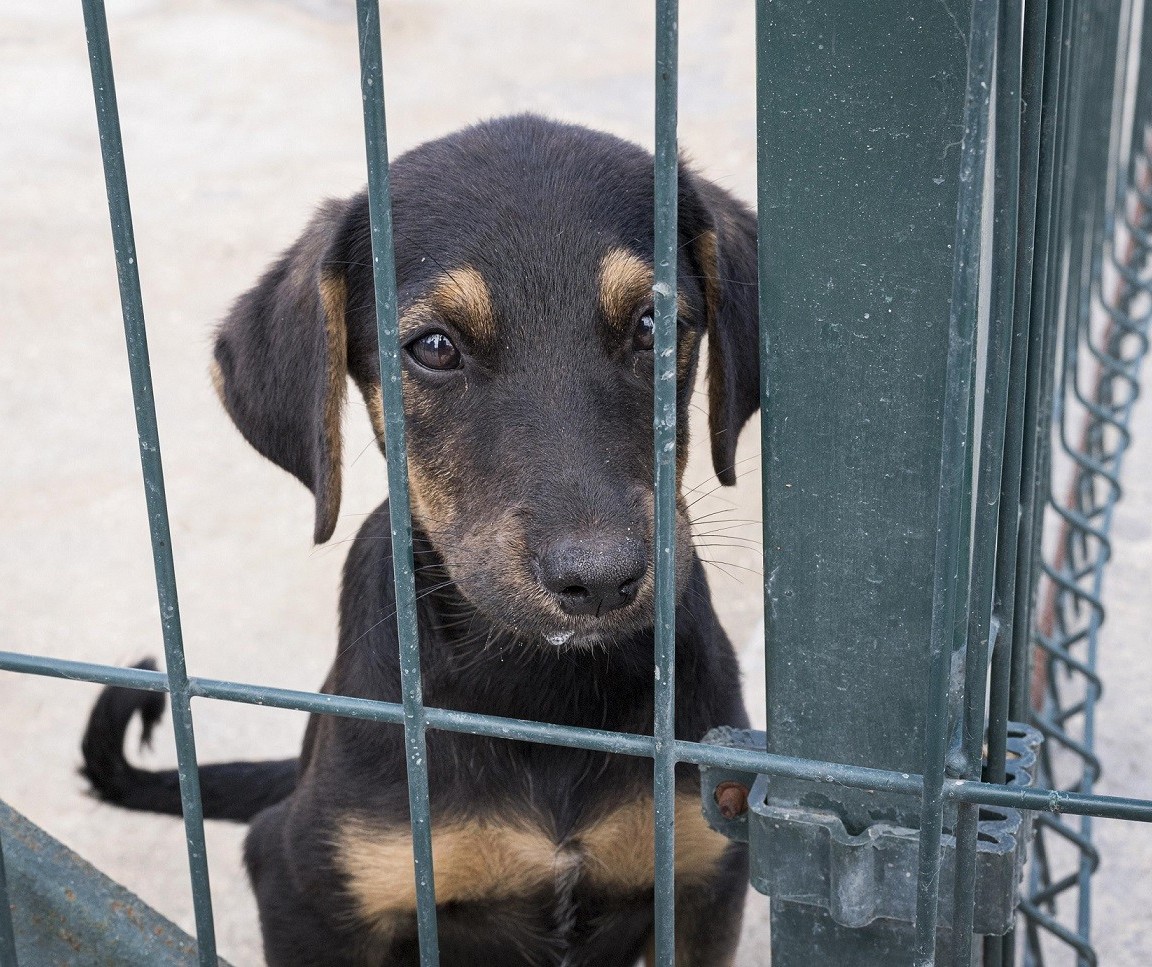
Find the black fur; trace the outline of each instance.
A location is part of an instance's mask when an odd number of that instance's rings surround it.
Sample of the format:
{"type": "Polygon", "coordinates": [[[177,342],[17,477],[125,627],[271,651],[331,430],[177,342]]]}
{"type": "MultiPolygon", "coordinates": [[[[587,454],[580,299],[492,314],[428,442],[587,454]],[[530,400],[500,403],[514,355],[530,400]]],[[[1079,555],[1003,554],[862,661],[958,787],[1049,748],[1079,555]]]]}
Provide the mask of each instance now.
{"type": "MultiPolygon", "coordinates": [[[[403,353],[424,698],[429,706],[643,734],[653,730],[652,572],[609,613],[576,611],[542,588],[534,563],[562,537],[610,557],[641,538],[650,560],[652,465],[652,361],[631,335],[645,296],[623,318],[608,318],[599,287],[605,256],[620,250],[650,266],[652,243],[652,155],[607,135],[526,116],[485,123],[416,149],[393,163],[392,180],[399,304],[407,346],[433,327],[463,351],[463,369],[431,372],[403,353]],[[483,280],[497,337],[430,300],[445,275],[467,268],[483,280]]],[[[416,964],[414,915],[397,916],[387,937],[363,921],[335,847],[348,816],[368,817],[383,830],[405,828],[409,818],[401,728],[337,717],[312,716],[299,761],[200,767],[206,817],[253,820],[245,855],[260,907],[267,959],[274,965],[416,964]]],[[[303,237],[234,308],[217,335],[216,354],[225,406],[250,442],[316,493],[316,539],[330,535],[339,498],[338,416],[346,373],[370,399],[379,382],[366,196],[327,205],[303,237]],[[331,335],[338,316],[346,353],[331,335]],[[334,316],[331,293],[347,291],[334,316]]],[[[678,394],[681,453],[687,446],[688,405],[702,334],[709,334],[710,423],[716,473],[730,484],[736,436],[758,404],[754,219],[734,198],[681,167],[679,288],[683,306],[678,394]]],[[[426,738],[434,830],[471,816],[545,822],[557,844],[573,844],[603,814],[651,793],[650,760],[433,731],[426,738]]],[[[581,876],[532,896],[442,903],[438,913],[442,962],[446,967],[536,965],[631,967],[652,937],[652,888],[623,894],[599,888],[581,876]]],[[[324,692],[400,702],[387,502],[363,523],[345,565],[338,652],[324,692]]],[[[703,569],[687,538],[687,510],[678,507],[676,735],[696,741],[713,725],[746,726],[735,656],[712,608],[703,569]]],[[[151,728],[163,704],[156,696],[110,689],[99,699],[84,741],[85,773],[101,797],[131,808],[179,812],[175,774],[146,772],[128,765],[120,748],[133,711],[151,728]]],[[[733,845],[706,882],[678,889],[678,964],[713,967],[731,961],[747,874],[743,847],[733,845]]],[[[698,796],[698,771],[681,765],[677,789],[698,796]]]]}

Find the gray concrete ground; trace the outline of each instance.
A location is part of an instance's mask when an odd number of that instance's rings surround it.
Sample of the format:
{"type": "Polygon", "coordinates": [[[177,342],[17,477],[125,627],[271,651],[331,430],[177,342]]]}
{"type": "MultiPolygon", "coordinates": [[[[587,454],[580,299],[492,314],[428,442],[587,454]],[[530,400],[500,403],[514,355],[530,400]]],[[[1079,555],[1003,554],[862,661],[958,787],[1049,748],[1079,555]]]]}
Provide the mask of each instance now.
{"type": "MultiPolygon", "coordinates": [[[[277,251],[293,239],[320,198],[354,192],[365,179],[352,0],[111,0],[108,4],[150,339],[189,667],[194,674],[299,688],[316,687],[332,657],[339,572],[347,541],[384,493],[384,471],[358,403],[347,414],[348,480],[342,519],[331,545],[311,547],[311,498],[297,483],[247,448],[216,403],[206,371],[209,328],[277,251]]],[[[162,651],[81,16],[76,3],[0,7],[0,421],[4,458],[0,466],[0,629],[4,649],[120,664],[162,651]]],[[[588,124],[651,144],[651,3],[606,0],[545,4],[522,0],[384,2],[382,13],[393,152],[483,117],[529,109],[588,124]]],[[[89,800],[76,773],[78,738],[95,689],[89,685],[4,675],[0,677],[0,795],[188,929],[193,925],[181,825],[172,819],[120,813],[89,800]]],[[[1108,687],[1100,723],[1106,792],[1152,796],[1152,721],[1144,713],[1152,660],[1148,647],[1152,577],[1152,407],[1146,399],[1136,419],[1137,450],[1126,471],[1130,492],[1119,514],[1103,665],[1108,687]]],[[[682,17],[682,144],[708,175],[751,200],[754,182],[752,2],[685,0],[682,17]]],[[[1152,958],[1152,839],[1147,828],[1098,822],[1105,862],[1097,883],[1097,926],[1105,965],[1144,965],[1152,958]]],[[[291,756],[301,740],[304,715],[202,701],[195,708],[200,758],[291,756]]],[[[208,838],[220,951],[239,966],[261,963],[255,909],[240,866],[241,828],[211,823],[208,838]]],[[[757,638],[761,598],[754,550],[714,548],[713,584],[719,610],[746,663],[749,706],[762,706],[757,638]]],[[[735,490],[708,495],[699,506],[743,523],[730,533],[755,539],[759,512],[755,428],[749,429],[741,452],[747,474],[735,490]]],[[[751,897],[740,965],[767,964],[766,902],[751,897]]],[[[688,477],[704,491],[713,486],[704,455],[696,453],[688,477]]],[[[149,763],[174,763],[171,741],[164,732],[149,763]]]]}

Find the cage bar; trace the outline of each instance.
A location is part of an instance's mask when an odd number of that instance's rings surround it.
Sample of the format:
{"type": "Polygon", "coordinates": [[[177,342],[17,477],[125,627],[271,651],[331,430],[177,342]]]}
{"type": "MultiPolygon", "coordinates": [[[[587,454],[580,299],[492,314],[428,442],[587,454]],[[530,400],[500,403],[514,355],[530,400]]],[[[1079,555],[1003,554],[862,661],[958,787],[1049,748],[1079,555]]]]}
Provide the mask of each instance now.
{"type": "MultiPolygon", "coordinates": [[[[991,652],[1002,646],[1000,620],[994,615],[998,538],[1003,522],[1000,508],[1008,434],[1008,411],[1015,325],[1014,312],[1021,163],[1021,72],[1022,4],[1001,2],[999,6],[996,36],[995,140],[993,147],[993,204],[990,288],[990,315],[973,542],[973,561],[964,670],[962,732],[954,768],[962,778],[975,779],[981,776],[987,711],[986,688],[991,652]]],[[[979,808],[966,803],[957,809],[952,931],[954,967],[970,967],[973,955],[973,921],[976,899],[976,875],[979,808]]],[[[1007,721],[1002,722],[1006,741],[1007,721]]]]}
{"type": "MultiPolygon", "coordinates": [[[[1148,350],[1148,185],[1147,151],[1149,30],[1145,21],[1142,37],[1134,37],[1135,11],[1120,3],[1095,11],[1100,42],[1086,69],[1090,102],[1111,107],[1094,115],[1078,170],[1082,185],[1074,204],[1092,213],[1082,236],[1089,249],[1083,260],[1084,274],[1066,296],[1061,387],[1058,392],[1058,457],[1067,473],[1054,486],[1048,502],[1058,533],[1043,562],[1042,602],[1035,631],[1038,674],[1032,694],[1036,723],[1050,741],[1040,766],[1044,783],[1091,793],[1101,768],[1094,752],[1094,709],[1103,687],[1095,668],[1104,609],[1101,598],[1113,509],[1120,496],[1119,475],[1130,438],[1127,424],[1138,389],[1141,365],[1148,350]],[[1127,57],[1134,51],[1143,51],[1129,130],[1124,109],[1128,102],[1127,57]],[[1111,77],[1102,68],[1111,61],[1116,67],[1111,77]]],[[[1071,955],[1079,966],[1098,962],[1091,936],[1091,878],[1100,862],[1089,818],[1074,823],[1057,816],[1040,818],[1028,897],[1021,909],[1027,925],[1024,962],[1040,967],[1060,955],[1071,955]],[[1072,848],[1072,861],[1062,859],[1057,844],[1072,848]],[[1075,928],[1064,924],[1072,912],[1075,928]]]]}
{"type": "MultiPolygon", "coordinates": [[[[949,707],[951,666],[957,653],[956,639],[967,630],[966,612],[970,613],[969,581],[992,583],[986,560],[982,571],[966,558],[967,512],[971,508],[970,405],[975,373],[984,182],[993,82],[994,44],[999,5],[997,0],[977,0],[972,4],[957,207],[943,407],[944,432],[940,450],[940,482],[936,514],[936,538],[930,639],[931,661],[924,764],[925,786],[919,827],[920,863],[917,893],[915,967],[931,967],[936,961],[938,911],[940,899],[941,838],[945,816],[942,792],[950,727],[949,707]]],[[[968,660],[973,679],[983,667],[982,643],[968,640],[968,660]]],[[[974,852],[975,816],[967,832],[974,852]]],[[[984,412],[986,428],[992,423],[984,412]]]]}
{"type": "Polygon", "coordinates": [[[103,0],[83,0],[83,11],[120,293],[157,590],[178,764],[178,772],[195,912],[198,951],[202,967],[212,967],[217,960],[197,761],[169,522],[131,211],[105,10],[103,0]]]}
{"type": "Polygon", "coordinates": [[[397,628],[401,667],[401,687],[417,907],[417,922],[421,965],[436,967],[439,963],[426,740],[426,715],[422,696],[419,634],[417,621],[405,427],[404,419],[386,124],[378,0],[356,0],[366,152],[380,379],[384,417],[397,628]]]}
{"type": "Polygon", "coordinates": [[[654,212],[654,275],[653,298],[655,319],[654,410],[655,533],[654,538],[655,617],[654,771],[653,788],[655,833],[654,883],[655,961],[663,967],[675,964],[675,622],[675,501],[677,485],[677,339],[678,161],[677,152],[678,0],[656,0],[654,212]]]}

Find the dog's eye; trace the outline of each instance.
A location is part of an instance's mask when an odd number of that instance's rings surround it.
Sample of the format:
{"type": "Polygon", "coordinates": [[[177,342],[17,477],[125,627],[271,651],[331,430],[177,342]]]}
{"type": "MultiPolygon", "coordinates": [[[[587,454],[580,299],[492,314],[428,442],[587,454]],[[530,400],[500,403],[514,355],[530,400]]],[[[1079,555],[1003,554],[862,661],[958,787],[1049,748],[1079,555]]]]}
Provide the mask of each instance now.
{"type": "Polygon", "coordinates": [[[634,332],[633,349],[638,352],[652,351],[655,343],[655,325],[653,316],[651,312],[647,312],[640,319],[634,332]]]}
{"type": "Polygon", "coordinates": [[[461,355],[447,335],[441,332],[435,331],[425,334],[414,340],[405,347],[410,356],[418,363],[427,369],[440,371],[456,369],[461,366],[461,355]]]}

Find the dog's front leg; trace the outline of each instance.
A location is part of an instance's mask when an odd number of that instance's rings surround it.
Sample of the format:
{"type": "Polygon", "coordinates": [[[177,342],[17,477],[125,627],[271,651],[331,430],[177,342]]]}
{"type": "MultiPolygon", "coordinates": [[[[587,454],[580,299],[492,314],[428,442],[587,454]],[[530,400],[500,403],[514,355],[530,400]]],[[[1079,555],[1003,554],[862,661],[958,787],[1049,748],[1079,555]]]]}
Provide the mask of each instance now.
{"type": "Polygon", "coordinates": [[[269,967],[390,967],[400,962],[386,954],[387,938],[358,926],[342,905],[344,898],[338,884],[322,874],[331,865],[322,840],[312,836],[303,837],[314,846],[301,849],[299,842],[294,842],[289,800],[261,812],[254,821],[245,844],[245,860],[259,907],[265,957],[269,967]],[[302,869],[311,882],[302,882],[302,869]]]}
{"type": "MultiPolygon", "coordinates": [[[[727,852],[714,879],[707,882],[677,888],[675,904],[675,950],[677,967],[730,967],[734,963],[741,927],[745,893],[748,882],[748,864],[746,847],[734,844],[727,852]]],[[[654,940],[649,943],[645,956],[645,967],[657,967],[654,940]]]]}

